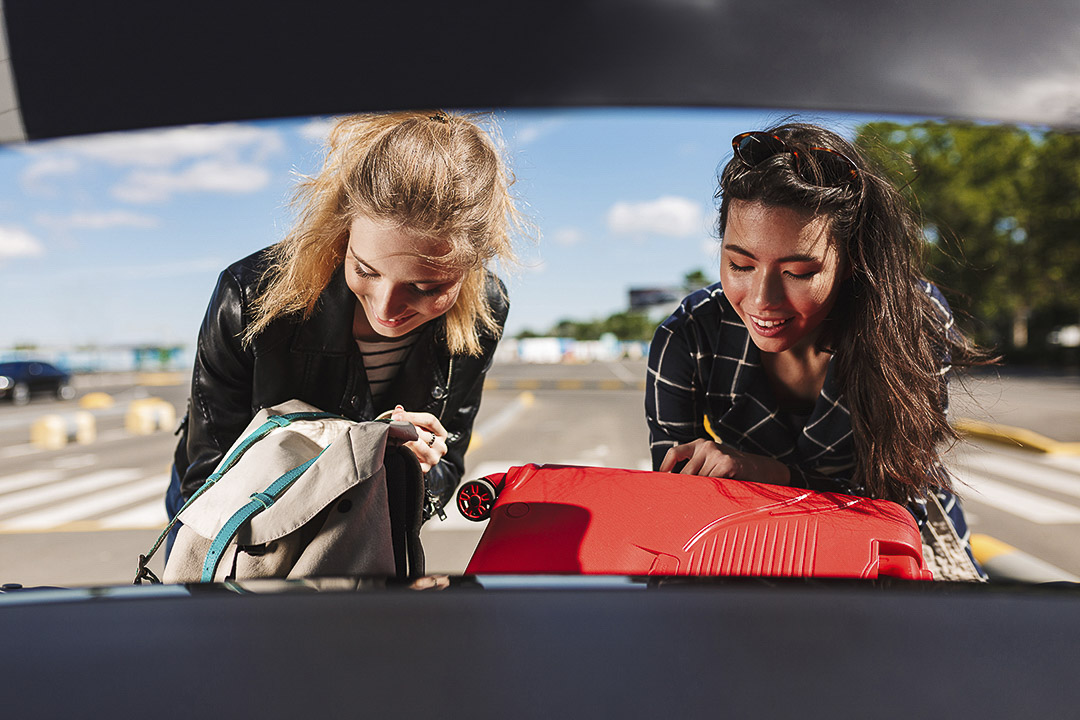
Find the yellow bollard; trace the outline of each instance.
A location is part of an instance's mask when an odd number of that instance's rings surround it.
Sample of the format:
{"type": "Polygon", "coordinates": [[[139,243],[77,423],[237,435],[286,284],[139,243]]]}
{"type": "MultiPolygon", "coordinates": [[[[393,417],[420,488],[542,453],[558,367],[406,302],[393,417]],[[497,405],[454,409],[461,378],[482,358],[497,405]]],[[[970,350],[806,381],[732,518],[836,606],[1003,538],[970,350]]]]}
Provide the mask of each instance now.
{"type": "Polygon", "coordinates": [[[173,431],[176,420],[176,411],[172,404],[159,398],[152,397],[132,401],[125,416],[125,427],[128,432],[138,435],[146,435],[163,430],[173,431]]]}
{"type": "Polygon", "coordinates": [[[30,426],[30,441],[32,445],[41,449],[50,450],[60,449],[73,442],[80,444],[90,444],[96,439],[96,423],[94,417],[89,412],[79,411],[63,415],[56,414],[46,415],[39,418],[30,426]]]}
{"type": "Polygon", "coordinates": [[[113,407],[115,400],[109,394],[102,392],[91,392],[83,396],[79,401],[79,407],[89,410],[94,409],[105,409],[113,407]]]}

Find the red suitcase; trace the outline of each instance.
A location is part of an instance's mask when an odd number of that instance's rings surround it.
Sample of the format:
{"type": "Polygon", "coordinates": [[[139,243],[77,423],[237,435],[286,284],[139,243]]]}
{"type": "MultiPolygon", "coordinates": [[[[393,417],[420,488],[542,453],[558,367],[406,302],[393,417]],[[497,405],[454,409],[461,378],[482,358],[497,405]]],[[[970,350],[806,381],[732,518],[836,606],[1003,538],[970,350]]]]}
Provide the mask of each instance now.
{"type": "Polygon", "coordinates": [[[490,513],[490,521],[465,571],[470,574],[722,575],[869,578],[889,576],[921,580],[933,579],[922,559],[920,533],[911,515],[902,506],[885,501],[748,482],[643,471],[589,467],[528,465],[464,484],[458,492],[458,506],[467,517],[480,520],[490,513]]]}

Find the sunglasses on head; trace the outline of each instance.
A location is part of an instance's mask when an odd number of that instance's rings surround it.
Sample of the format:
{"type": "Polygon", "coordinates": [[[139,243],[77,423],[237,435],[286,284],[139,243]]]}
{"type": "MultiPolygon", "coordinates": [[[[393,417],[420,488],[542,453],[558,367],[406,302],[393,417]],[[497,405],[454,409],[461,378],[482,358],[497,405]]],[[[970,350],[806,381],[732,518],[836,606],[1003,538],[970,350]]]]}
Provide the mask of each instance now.
{"type": "Polygon", "coordinates": [[[777,136],[767,132],[753,131],[739,134],[731,140],[735,155],[742,163],[751,168],[779,154],[789,153],[794,157],[795,170],[803,180],[810,184],[827,187],[837,186],[857,178],[858,170],[853,161],[841,153],[831,149],[817,146],[808,147],[800,151],[777,136]]]}

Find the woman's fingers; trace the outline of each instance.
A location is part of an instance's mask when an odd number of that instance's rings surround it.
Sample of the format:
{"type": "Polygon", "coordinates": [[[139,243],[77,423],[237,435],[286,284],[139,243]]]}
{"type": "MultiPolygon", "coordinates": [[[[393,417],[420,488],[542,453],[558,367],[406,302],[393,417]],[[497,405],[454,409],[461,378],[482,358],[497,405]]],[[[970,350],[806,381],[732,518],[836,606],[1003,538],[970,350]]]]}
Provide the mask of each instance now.
{"type": "Polygon", "coordinates": [[[408,422],[417,427],[420,432],[421,438],[427,437],[423,431],[430,433],[434,433],[436,436],[445,440],[448,434],[439,419],[431,413],[421,412],[409,412],[399,405],[393,410],[392,420],[408,422]]]}
{"type": "Polygon", "coordinates": [[[402,406],[397,405],[392,414],[391,419],[395,421],[409,422],[416,427],[419,439],[403,444],[414,453],[421,465],[423,472],[427,472],[440,461],[447,451],[447,432],[437,417],[429,413],[406,411],[402,406]]]}
{"type": "Polygon", "coordinates": [[[669,449],[657,471],[664,472],[669,472],[680,462],[692,456],[694,448],[694,444],[698,441],[675,446],[669,449]]]}
{"type": "Polygon", "coordinates": [[[735,463],[728,450],[713,441],[697,439],[688,443],[674,446],[666,454],[659,468],[660,472],[670,472],[681,462],[686,461],[678,473],[682,474],[714,477],[732,477],[735,463]]]}

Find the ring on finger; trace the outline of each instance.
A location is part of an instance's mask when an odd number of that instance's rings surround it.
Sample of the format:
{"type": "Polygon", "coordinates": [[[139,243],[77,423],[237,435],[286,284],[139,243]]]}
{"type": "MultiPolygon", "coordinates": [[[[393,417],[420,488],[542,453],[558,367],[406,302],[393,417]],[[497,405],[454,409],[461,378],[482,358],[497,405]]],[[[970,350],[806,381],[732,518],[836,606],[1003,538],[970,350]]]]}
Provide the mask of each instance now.
{"type": "Polygon", "coordinates": [[[433,447],[438,437],[436,433],[432,432],[430,439],[426,443],[430,446],[428,447],[433,447]]]}

